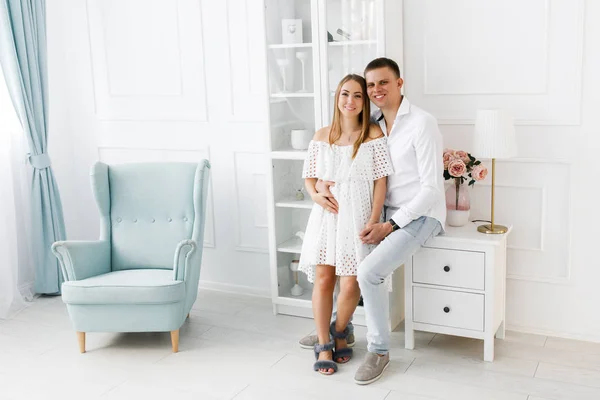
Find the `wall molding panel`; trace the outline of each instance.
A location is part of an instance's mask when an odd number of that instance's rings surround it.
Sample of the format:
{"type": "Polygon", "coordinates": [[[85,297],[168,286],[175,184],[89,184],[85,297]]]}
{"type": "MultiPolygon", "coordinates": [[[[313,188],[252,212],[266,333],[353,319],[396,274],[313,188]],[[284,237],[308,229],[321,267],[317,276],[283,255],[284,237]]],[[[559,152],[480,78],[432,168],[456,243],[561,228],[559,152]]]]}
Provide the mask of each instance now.
{"type": "Polygon", "coordinates": [[[481,2],[477,0],[429,0],[405,2],[405,34],[412,39],[405,43],[406,93],[411,101],[434,114],[440,124],[473,124],[477,108],[506,108],[512,110],[517,125],[579,125],[581,118],[584,17],[584,0],[533,0],[526,2],[515,0],[481,2]]]}
{"type": "Polygon", "coordinates": [[[226,16],[226,34],[228,39],[229,97],[229,120],[237,122],[264,122],[266,118],[266,83],[264,79],[264,71],[266,64],[266,57],[263,42],[264,42],[263,31],[264,17],[261,7],[256,7],[258,0],[225,0],[226,16]]]}
{"type": "Polygon", "coordinates": [[[207,121],[206,78],[205,74],[201,2],[192,0],[130,0],[126,2],[115,0],[87,0],[88,31],[94,88],[95,112],[99,120],[139,121],[144,120],[174,120],[207,121]]]}
{"type": "MultiPolygon", "coordinates": [[[[510,279],[557,283],[569,283],[571,274],[572,201],[571,203],[572,169],[571,163],[562,160],[518,159],[496,160],[496,188],[495,223],[513,226],[513,230],[508,239],[507,277],[510,279]]],[[[488,179],[476,183],[472,190],[471,219],[490,219],[491,177],[488,173],[488,179]]],[[[490,160],[482,159],[483,163],[490,169],[490,160]]]]}
{"type": "Polygon", "coordinates": [[[234,186],[236,202],[236,211],[237,227],[235,248],[240,251],[268,253],[268,237],[266,172],[267,164],[265,153],[237,151],[234,154],[234,186]]]}

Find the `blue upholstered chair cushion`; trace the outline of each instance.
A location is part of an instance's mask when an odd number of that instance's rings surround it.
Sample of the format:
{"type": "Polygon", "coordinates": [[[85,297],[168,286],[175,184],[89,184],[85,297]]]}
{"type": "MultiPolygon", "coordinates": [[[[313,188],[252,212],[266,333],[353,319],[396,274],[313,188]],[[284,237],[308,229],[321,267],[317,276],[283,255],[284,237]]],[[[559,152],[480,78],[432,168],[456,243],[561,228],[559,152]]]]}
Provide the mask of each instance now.
{"type": "Polygon", "coordinates": [[[163,269],[172,268],[174,249],[181,240],[191,237],[195,217],[193,200],[194,196],[194,179],[197,167],[193,164],[173,163],[168,166],[159,163],[142,165],[136,164],[126,164],[111,166],[108,171],[110,186],[110,210],[112,245],[112,271],[141,268],[148,269],[152,268],[163,269]]]}
{"type": "Polygon", "coordinates": [[[162,304],[183,301],[185,297],[185,282],[173,280],[173,270],[145,269],[131,269],[129,270],[116,271],[81,280],[64,282],[62,297],[63,301],[68,304],[162,304]]]}

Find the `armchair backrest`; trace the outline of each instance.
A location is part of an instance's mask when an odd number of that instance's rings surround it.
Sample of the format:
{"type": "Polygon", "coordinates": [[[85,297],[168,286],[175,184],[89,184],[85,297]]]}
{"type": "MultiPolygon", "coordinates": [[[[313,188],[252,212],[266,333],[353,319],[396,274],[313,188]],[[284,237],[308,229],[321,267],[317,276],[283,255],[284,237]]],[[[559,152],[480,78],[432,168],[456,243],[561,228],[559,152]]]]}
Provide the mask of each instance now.
{"type": "Polygon", "coordinates": [[[92,169],[92,187],[101,216],[101,240],[111,240],[111,262],[113,271],[131,269],[150,268],[173,269],[174,255],[177,244],[184,239],[194,239],[198,246],[192,259],[201,260],[205,217],[205,210],[209,163],[205,160],[199,163],[145,163],[110,165],[96,163],[92,169]]]}

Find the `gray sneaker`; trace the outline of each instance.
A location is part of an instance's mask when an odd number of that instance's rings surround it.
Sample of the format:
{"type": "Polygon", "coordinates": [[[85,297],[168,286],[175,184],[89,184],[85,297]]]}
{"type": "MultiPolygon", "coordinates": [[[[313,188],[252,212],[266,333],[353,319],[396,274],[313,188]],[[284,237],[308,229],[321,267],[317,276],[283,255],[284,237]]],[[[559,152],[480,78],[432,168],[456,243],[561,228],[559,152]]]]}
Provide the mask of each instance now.
{"type": "Polygon", "coordinates": [[[362,364],[357,371],[355,375],[355,383],[362,385],[367,385],[379,379],[389,364],[389,353],[383,356],[379,356],[377,353],[368,352],[365,357],[362,364]]]}
{"type": "MultiPolygon", "coordinates": [[[[318,344],[318,339],[317,335],[308,335],[300,339],[299,343],[302,348],[309,349],[313,349],[315,344],[318,344]]],[[[355,337],[353,332],[352,332],[348,334],[347,343],[348,347],[353,347],[355,344],[355,337]]]]}

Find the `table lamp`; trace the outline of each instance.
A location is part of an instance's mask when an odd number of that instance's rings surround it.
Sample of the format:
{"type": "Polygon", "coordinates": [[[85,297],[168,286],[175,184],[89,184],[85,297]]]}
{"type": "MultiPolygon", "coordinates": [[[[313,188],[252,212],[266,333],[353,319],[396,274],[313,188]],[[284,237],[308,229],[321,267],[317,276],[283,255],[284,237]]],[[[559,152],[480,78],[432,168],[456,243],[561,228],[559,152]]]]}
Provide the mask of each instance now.
{"type": "Polygon", "coordinates": [[[474,152],[478,158],[491,158],[492,162],[491,204],[491,223],[479,226],[478,231],[482,233],[491,234],[502,234],[507,232],[507,227],[495,224],[494,219],[495,185],[495,160],[511,158],[517,156],[516,137],[513,118],[506,110],[478,110],[476,120],[474,134],[474,152]]]}

